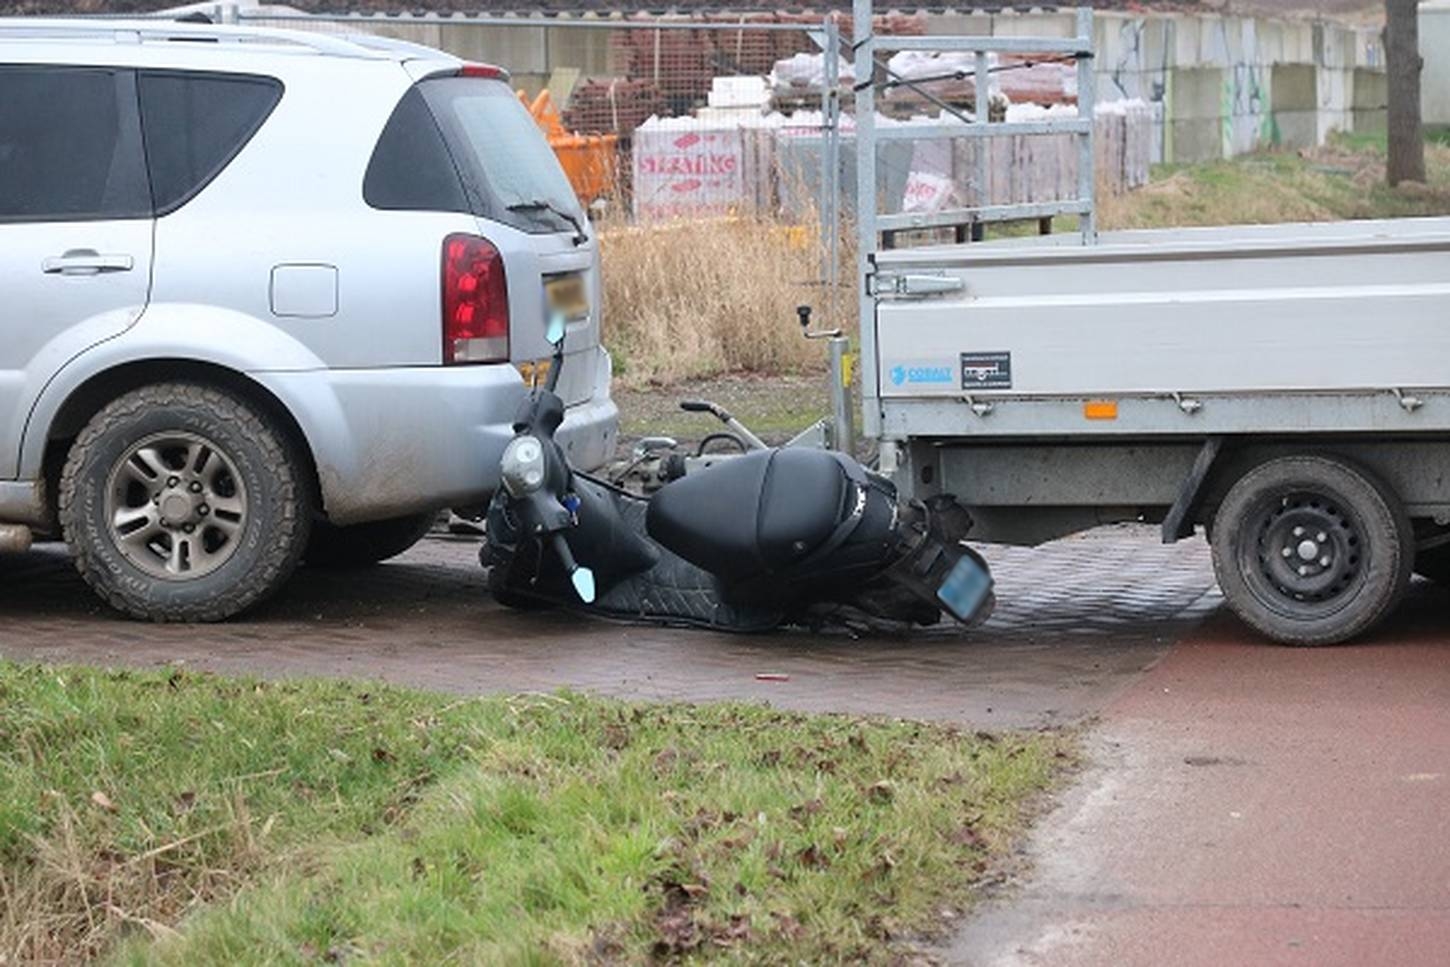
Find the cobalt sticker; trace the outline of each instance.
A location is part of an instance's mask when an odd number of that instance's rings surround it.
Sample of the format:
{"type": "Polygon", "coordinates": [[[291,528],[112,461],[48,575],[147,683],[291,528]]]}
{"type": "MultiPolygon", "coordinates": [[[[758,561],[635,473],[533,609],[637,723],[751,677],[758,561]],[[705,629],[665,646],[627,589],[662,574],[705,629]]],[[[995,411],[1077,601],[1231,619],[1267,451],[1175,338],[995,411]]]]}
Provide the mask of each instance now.
{"type": "Polygon", "coordinates": [[[950,386],[954,384],[955,374],[950,364],[913,364],[895,364],[889,371],[889,378],[894,386],[950,386]]]}
{"type": "Polygon", "coordinates": [[[979,389],[1011,389],[1012,383],[1011,352],[973,352],[961,354],[961,385],[964,390],[979,389]]]}

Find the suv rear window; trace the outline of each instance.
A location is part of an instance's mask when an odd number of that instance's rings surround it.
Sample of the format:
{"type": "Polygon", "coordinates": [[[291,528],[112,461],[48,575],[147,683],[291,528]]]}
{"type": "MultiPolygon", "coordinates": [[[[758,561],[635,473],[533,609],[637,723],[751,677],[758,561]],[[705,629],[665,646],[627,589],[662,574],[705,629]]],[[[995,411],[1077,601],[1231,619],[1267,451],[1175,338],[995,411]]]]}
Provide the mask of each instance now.
{"type": "Polygon", "coordinates": [[[151,207],[134,105],[134,90],[129,72],[86,68],[0,66],[0,192],[0,221],[45,221],[150,217],[151,207]]]}
{"type": "Polygon", "coordinates": [[[505,83],[478,78],[450,77],[421,81],[399,103],[380,138],[364,182],[364,198],[373,207],[452,211],[463,210],[537,235],[572,230],[571,219],[582,220],[583,211],[557,159],[529,113],[505,83]],[[406,185],[410,171],[419,184],[406,185]]]}
{"type": "Polygon", "coordinates": [[[282,96],[282,83],[272,78],[232,74],[144,71],[139,76],[139,96],[147,157],[156,212],[161,216],[182,206],[199,192],[224,169],[260,127],[282,96]]]}

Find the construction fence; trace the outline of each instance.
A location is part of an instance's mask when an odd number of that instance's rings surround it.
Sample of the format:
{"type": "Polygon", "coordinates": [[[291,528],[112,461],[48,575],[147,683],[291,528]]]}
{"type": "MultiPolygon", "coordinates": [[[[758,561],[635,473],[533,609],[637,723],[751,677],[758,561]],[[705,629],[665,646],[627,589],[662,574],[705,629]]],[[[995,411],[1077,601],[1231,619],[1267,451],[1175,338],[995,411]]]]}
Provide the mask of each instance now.
{"type": "MultiPolygon", "coordinates": [[[[850,214],[855,182],[850,16],[835,14],[658,15],[630,17],[315,16],[276,7],[248,7],[219,13],[244,23],[340,32],[367,31],[446,50],[464,58],[503,66],[555,148],[578,193],[599,217],[644,225],[734,215],[758,216],[833,227],[850,214]]],[[[927,212],[952,207],[1040,202],[1077,197],[1077,152],[1070,136],[1018,136],[933,142],[893,141],[882,146],[877,187],[881,212],[927,212]]],[[[904,50],[879,68],[878,125],[963,123],[977,111],[973,62],[949,55],[904,50]]],[[[1023,120],[1076,114],[1076,67],[1060,58],[1022,54],[991,57],[991,119],[1023,120]]],[[[1095,132],[1099,191],[1119,192],[1147,181],[1153,119],[1147,105],[1135,100],[1098,104],[1095,132]]],[[[928,33],[927,15],[891,13],[874,17],[875,32],[914,36],[928,33]]]]}

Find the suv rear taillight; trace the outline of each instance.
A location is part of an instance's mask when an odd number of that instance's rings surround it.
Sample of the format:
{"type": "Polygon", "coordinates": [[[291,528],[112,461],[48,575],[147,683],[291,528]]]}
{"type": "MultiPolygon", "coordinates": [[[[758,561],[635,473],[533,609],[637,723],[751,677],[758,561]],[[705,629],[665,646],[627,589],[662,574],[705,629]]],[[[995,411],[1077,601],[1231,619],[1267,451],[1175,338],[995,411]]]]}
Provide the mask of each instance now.
{"type": "Polygon", "coordinates": [[[455,233],[444,240],[442,262],[443,360],[445,364],[506,362],[509,357],[509,311],[506,277],[502,256],[496,247],[483,237],[455,233]]]}

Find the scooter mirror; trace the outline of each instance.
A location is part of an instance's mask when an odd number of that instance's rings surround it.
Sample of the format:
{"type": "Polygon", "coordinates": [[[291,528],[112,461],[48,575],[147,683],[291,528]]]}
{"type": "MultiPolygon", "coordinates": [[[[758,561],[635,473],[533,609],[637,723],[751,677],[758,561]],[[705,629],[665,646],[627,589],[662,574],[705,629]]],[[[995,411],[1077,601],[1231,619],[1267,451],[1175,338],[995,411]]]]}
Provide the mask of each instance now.
{"type": "Polygon", "coordinates": [[[576,591],[582,601],[587,604],[593,603],[596,595],[595,581],[591,568],[580,566],[571,573],[571,580],[576,591]]]}
{"type": "Polygon", "coordinates": [[[556,311],[551,313],[546,328],[546,338],[549,343],[557,348],[562,344],[567,333],[567,327],[565,319],[562,313],[556,311]]]}

